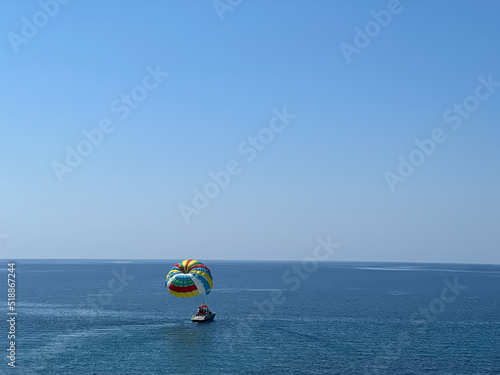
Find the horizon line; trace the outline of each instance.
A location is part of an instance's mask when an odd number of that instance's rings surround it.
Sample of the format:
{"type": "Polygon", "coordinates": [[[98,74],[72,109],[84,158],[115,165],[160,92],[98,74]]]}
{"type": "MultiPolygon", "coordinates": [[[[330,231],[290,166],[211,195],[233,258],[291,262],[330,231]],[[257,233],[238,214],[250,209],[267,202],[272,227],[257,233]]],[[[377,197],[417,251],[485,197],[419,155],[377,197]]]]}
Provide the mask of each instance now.
{"type": "MultiPolygon", "coordinates": [[[[113,261],[117,262],[121,261],[125,261],[129,262],[134,261],[145,261],[149,262],[158,261],[181,261],[176,259],[170,258],[18,258],[14,259],[0,258],[0,261],[15,262],[18,260],[29,260],[34,261],[36,260],[45,261],[113,261]]],[[[410,264],[444,264],[451,265],[449,264],[464,265],[487,265],[500,266],[500,263],[480,263],[458,262],[446,262],[438,261],[440,262],[418,261],[393,261],[371,260],[323,260],[325,261],[318,260],[317,263],[387,263],[410,264]]],[[[305,260],[303,259],[209,259],[203,258],[204,263],[206,261],[210,262],[214,261],[233,262],[300,262],[305,260]]]]}

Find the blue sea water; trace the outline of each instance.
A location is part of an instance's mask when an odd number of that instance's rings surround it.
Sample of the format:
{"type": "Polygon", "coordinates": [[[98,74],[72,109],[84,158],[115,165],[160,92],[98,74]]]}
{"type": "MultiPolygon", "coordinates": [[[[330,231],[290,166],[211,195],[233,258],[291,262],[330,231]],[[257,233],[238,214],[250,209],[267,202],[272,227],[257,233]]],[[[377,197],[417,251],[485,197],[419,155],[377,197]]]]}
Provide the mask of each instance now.
{"type": "MultiPolygon", "coordinates": [[[[181,299],[170,295],[164,288],[165,275],[176,261],[61,261],[19,260],[16,264],[16,369],[8,368],[5,354],[0,367],[1,374],[280,374],[500,374],[500,266],[488,265],[366,263],[325,262],[320,264],[295,262],[236,262],[206,261],[214,277],[214,287],[209,296],[181,299]],[[189,318],[203,300],[218,314],[214,322],[205,324],[192,323],[189,318]]],[[[2,344],[2,349],[8,349],[6,303],[2,303],[2,344]]],[[[1,263],[1,276],[7,289],[7,260],[1,263]]]]}

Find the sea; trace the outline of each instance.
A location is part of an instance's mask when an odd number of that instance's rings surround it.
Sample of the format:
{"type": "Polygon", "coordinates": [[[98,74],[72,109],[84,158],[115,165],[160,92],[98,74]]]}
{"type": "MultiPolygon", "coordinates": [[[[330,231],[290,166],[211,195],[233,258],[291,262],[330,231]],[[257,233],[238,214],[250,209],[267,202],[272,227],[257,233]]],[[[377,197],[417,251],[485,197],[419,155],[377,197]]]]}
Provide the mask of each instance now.
{"type": "Polygon", "coordinates": [[[500,374],[500,265],[343,262],[203,261],[211,270],[214,280],[213,288],[209,295],[190,298],[176,298],[165,289],[165,275],[178,260],[119,261],[113,260],[15,260],[15,315],[8,315],[8,260],[2,261],[0,271],[3,288],[1,308],[2,320],[0,342],[3,353],[0,365],[0,374],[101,374],[105,375],[166,374],[332,374],[500,374]],[[215,321],[208,323],[191,323],[190,318],[202,301],[216,312],[215,321]],[[7,338],[13,324],[7,320],[14,316],[14,340],[7,338]],[[14,363],[9,356],[12,340],[15,348],[14,363]]]}

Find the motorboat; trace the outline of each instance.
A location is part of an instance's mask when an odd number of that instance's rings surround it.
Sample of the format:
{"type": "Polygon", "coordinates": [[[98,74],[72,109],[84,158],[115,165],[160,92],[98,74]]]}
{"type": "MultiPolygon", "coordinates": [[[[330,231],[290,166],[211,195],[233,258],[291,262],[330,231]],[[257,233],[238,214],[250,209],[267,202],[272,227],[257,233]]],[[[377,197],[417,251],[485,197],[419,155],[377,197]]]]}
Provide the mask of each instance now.
{"type": "Polygon", "coordinates": [[[192,316],[191,321],[196,322],[206,322],[213,321],[214,318],[216,314],[215,312],[210,311],[210,309],[206,304],[205,306],[204,301],[198,308],[197,312],[192,316]]]}

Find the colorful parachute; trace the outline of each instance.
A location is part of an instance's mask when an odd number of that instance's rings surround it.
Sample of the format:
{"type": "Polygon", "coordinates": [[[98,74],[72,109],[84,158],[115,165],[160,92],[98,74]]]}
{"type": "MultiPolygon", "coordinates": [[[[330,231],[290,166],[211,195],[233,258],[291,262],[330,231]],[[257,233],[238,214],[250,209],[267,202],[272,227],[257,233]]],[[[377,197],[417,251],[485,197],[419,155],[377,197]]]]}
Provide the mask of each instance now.
{"type": "Polygon", "coordinates": [[[169,290],[172,295],[179,297],[192,297],[201,294],[209,294],[213,284],[212,276],[210,270],[200,262],[196,260],[189,259],[178,263],[170,270],[166,277],[165,287],[169,290]]]}

